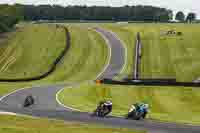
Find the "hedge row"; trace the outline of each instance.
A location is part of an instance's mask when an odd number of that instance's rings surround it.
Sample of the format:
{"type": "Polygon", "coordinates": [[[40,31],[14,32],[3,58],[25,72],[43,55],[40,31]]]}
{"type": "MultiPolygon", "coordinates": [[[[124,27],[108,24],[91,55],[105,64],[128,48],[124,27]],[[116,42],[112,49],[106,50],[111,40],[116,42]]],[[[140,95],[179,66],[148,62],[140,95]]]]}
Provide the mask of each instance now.
{"type": "Polygon", "coordinates": [[[5,32],[14,27],[18,22],[19,21],[18,18],[17,18],[13,16],[6,16],[8,15],[4,16],[1,15],[0,18],[0,30],[1,34],[3,32],[5,32]]]}

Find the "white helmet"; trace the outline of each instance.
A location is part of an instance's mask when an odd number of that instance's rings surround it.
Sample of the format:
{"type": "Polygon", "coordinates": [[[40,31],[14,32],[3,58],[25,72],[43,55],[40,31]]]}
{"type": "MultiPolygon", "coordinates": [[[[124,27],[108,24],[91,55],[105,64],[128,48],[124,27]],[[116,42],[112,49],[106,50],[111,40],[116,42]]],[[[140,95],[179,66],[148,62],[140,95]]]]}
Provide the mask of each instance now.
{"type": "Polygon", "coordinates": [[[112,102],[110,101],[106,101],[105,105],[112,105],[112,102]]]}
{"type": "Polygon", "coordinates": [[[129,112],[131,112],[137,109],[136,108],[134,105],[132,105],[129,110],[129,112]]]}
{"type": "Polygon", "coordinates": [[[148,104],[144,104],[144,108],[148,109],[149,107],[149,105],[148,104]]]}

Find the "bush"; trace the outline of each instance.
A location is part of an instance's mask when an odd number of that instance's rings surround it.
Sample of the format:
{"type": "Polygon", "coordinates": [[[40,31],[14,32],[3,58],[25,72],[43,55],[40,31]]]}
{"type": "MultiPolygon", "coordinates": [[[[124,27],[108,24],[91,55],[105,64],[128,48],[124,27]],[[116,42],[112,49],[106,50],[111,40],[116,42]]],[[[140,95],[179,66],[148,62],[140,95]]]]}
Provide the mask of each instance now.
{"type": "Polygon", "coordinates": [[[5,32],[14,27],[15,24],[17,24],[18,20],[16,17],[8,16],[0,16],[0,30],[1,34],[3,32],[5,32]]]}
{"type": "Polygon", "coordinates": [[[5,24],[0,22],[0,33],[8,31],[9,29],[5,24]]]}
{"type": "Polygon", "coordinates": [[[12,16],[1,16],[0,21],[5,24],[8,26],[6,27],[12,28],[16,23],[17,25],[18,19],[16,17],[12,16]]]}
{"type": "Polygon", "coordinates": [[[177,32],[178,37],[179,36],[182,36],[184,34],[181,32],[177,32]]]}

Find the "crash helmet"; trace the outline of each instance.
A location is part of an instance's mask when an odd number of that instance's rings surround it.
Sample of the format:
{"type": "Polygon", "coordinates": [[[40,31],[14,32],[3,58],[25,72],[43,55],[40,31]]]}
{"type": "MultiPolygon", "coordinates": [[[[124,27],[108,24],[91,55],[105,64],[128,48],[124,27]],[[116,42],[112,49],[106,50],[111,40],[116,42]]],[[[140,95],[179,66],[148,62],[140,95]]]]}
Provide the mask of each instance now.
{"type": "Polygon", "coordinates": [[[129,108],[129,112],[131,112],[137,109],[136,108],[134,105],[131,105],[130,110],[129,108]]]}
{"type": "Polygon", "coordinates": [[[143,107],[147,109],[149,108],[149,104],[144,104],[143,107]]]}
{"type": "Polygon", "coordinates": [[[109,99],[108,102],[107,100],[105,104],[108,105],[112,105],[112,103],[109,99]]]}

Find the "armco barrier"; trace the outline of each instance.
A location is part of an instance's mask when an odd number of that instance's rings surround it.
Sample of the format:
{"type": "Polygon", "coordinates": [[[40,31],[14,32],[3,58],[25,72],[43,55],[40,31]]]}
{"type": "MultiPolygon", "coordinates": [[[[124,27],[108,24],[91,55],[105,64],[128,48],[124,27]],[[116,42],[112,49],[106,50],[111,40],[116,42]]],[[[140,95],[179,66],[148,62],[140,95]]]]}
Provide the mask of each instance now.
{"type": "Polygon", "coordinates": [[[200,87],[200,83],[188,82],[178,82],[174,80],[156,80],[154,81],[153,79],[149,80],[142,79],[136,80],[132,80],[120,81],[109,79],[103,79],[100,81],[104,84],[119,85],[127,85],[131,86],[129,85],[144,86],[173,86],[188,87],[200,87]]]}
{"type": "Polygon", "coordinates": [[[135,58],[134,62],[135,60],[134,67],[133,78],[136,79],[140,78],[139,77],[139,73],[140,69],[139,71],[140,64],[141,52],[141,42],[140,33],[137,33],[136,39],[135,50],[135,58]]]}
{"type": "Polygon", "coordinates": [[[55,71],[56,67],[60,62],[65,55],[69,49],[70,48],[70,44],[71,40],[70,35],[68,28],[59,25],[59,27],[63,28],[65,29],[66,37],[66,45],[64,49],[60,54],[55,60],[52,64],[51,68],[48,70],[49,71],[45,73],[38,76],[27,78],[9,79],[0,79],[0,82],[26,82],[40,80],[47,77],[48,76],[55,71]]]}

